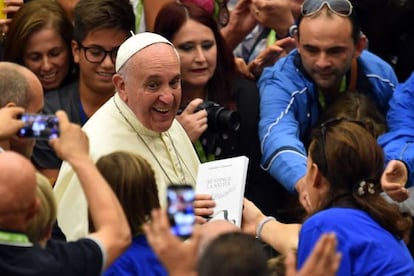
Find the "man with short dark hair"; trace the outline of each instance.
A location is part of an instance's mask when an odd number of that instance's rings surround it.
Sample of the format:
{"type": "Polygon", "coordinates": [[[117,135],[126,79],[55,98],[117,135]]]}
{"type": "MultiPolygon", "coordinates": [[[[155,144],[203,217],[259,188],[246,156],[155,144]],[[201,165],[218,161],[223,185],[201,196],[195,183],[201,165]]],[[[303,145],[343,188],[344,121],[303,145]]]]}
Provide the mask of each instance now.
{"type": "Polygon", "coordinates": [[[258,84],[260,88],[260,112],[259,133],[263,155],[262,160],[262,167],[268,172],[291,193],[298,192],[302,203],[303,199],[302,184],[306,169],[306,149],[310,131],[315,125],[319,119],[320,113],[341,93],[346,93],[358,91],[370,95],[384,114],[388,109],[388,102],[398,82],[394,72],[389,64],[365,50],[366,39],[361,33],[358,19],[352,6],[348,0],[308,0],[303,3],[296,36],[297,42],[297,50],[292,51],[287,57],[280,60],[272,67],[265,70],[258,84]]]}

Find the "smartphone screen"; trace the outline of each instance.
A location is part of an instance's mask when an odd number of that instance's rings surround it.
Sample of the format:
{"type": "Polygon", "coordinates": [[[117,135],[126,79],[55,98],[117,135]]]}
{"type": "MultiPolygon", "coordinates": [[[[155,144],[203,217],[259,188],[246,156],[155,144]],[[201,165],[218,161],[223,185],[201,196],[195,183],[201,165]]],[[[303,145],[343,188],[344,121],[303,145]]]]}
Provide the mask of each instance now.
{"type": "Polygon", "coordinates": [[[24,138],[46,139],[46,140],[59,137],[59,123],[58,118],[54,115],[35,114],[23,113],[20,118],[26,125],[18,131],[17,136],[24,138]]]}
{"type": "Polygon", "coordinates": [[[195,194],[193,187],[189,185],[169,185],[167,191],[167,201],[168,205],[167,209],[172,233],[175,235],[184,239],[191,236],[195,219],[194,209],[193,205],[195,194]]]}

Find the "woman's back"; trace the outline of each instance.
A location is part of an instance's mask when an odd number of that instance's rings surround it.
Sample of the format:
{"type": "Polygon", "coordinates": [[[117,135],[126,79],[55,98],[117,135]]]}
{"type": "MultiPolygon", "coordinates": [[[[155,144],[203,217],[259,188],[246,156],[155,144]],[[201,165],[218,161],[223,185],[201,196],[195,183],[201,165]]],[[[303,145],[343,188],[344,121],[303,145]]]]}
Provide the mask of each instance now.
{"type": "Polygon", "coordinates": [[[322,233],[331,232],[335,232],[338,240],[338,251],[342,252],[342,257],[339,269],[336,275],[414,275],[414,262],[403,240],[400,240],[382,227],[365,212],[361,210],[352,208],[340,208],[334,207],[319,212],[307,219],[303,225],[299,236],[298,259],[298,267],[301,267],[322,233]]]}

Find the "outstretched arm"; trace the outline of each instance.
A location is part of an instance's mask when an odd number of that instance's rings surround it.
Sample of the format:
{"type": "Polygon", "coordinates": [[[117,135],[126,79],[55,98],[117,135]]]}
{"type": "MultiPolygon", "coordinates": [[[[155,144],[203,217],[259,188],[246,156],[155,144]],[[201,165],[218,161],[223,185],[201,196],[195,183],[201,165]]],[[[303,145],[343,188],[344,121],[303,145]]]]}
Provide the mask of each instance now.
{"type": "Polygon", "coordinates": [[[106,251],[107,257],[104,267],[108,267],[127,247],[130,243],[131,239],[131,235],[129,226],[120,204],[112,190],[97,169],[89,155],[89,143],[86,135],[77,124],[70,123],[66,114],[62,110],[56,113],[59,119],[61,133],[59,138],[50,140],[50,144],[55,150],[59,157],[69,162],[79,179],[85,194],[94,225],[97,231],[89,235],[100,241],[106,251]]]}
{"type": "Polygon", "coordinates": [[[244,199],[243,207],[242,228],[243,232],[253,235],[257,235],[262,240],[271,246],[277,251],[282,254],[286,254],[292,250],[298,248],[298,240],[301,224],[285,224],[275,220],[267,220],[267,222],[259,227],[260,224],[267,218],[251,201],[244,199]]]}

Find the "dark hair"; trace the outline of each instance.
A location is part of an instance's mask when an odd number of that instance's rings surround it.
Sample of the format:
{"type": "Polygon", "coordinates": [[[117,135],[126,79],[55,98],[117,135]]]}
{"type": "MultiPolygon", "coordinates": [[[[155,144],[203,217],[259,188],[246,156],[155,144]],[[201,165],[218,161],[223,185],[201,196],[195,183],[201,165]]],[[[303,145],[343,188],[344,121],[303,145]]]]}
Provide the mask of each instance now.
{"type": "Polygon", "coordinates": [[[268,275],[267,262],[267,256],[264,251],[263,246],[257,239],[247,234],[240,232],[232,232],[228,233],[222,234],[213,240],[207,247],[199,259],[198,270],[199,276],[226,276],[230,275],[245,276],[252,276],[250,275],[263,276],[268,275]]]}
{"type": "Polygon", "coordinates": [[[159,34],[172,41],[177,33],[187,20],[191,19],[211,29],[215,37],[217,48],[217,66],[212,78],[208,81],[207,86],[208,95],[210,100],[217,102],[222,105],[228,107],[231,100],[232,92],[231,81],[235,73],[235,66],[233,54],[226,44],[221,34],[216,22],[212,16],[202,8],[192,3],[182,3],[172,2],[164,6],[157,15],[154,28],[154,32],[159,34]]]}
{"type": "Polygon", "coordinates": [[[401,239],[411,229],[412,221],[402,215],[397,207],[386,202],[379,194],[381,190],[380,181],[384,165],[384,153],[374,137],[363,126],[358,123],[343,119],[338,119],[325,123],[324,127],[314,129],[312,133],[312,141],[309,150],[309,155],[315,164],[316,163],[321,173],[331,185],[327,196],[322,204],[321,209],[349,204],[365,211],[384,228],[401,239]],[[375,192],[371,194],[368,190],[362,195],[358,195],[359,184],[364,181],[371,185],[375,192]]]}
{"type": "Polygon", "coordinates": [[[131,229],[132,234],[135,235],[143,233],[142,229],[142,225],[147,221],[150,216],[152,208],[160,208],[158,193],[154,172],[148,162],[142,156],[127,152],[117,151],[104,156],[98,159],[96,165],[98,169],[109,184],[118,198],[125,213],[131,229]]]}
{"type": "MultiPolygon", "coordinates": [[[[359,19],[354,8],[353,8],[351,13],[348,17],[351,23],[352,27],[352,38],[355,44],[358,42],[361,37],[361,27],[359,19]]],[[[326,12],[327,15],[333,15],[338,16],[326,7],[323,7],[320,11],[311,16],[313,17],[326,12]]],[[[304,17],[300,12],[300,15],[298,19],[297,27],[297,31],[298,39],[300,36],[300,25],[304,17]]]]}
{"type": "Polygon", "coordinates": [[[69,56],[69,61],[72,62],[71,42],[73,33],[73,26],[66,14],[60,5],[53,0],[36,0],[24,4],[14,16],[8,32],[5,44],[4,55],[5,60],[17,63],[23,65],[23,58],[25,49],[28,40],[32,34],[46,27],[51,26],[63,39],[67,48],[69,56]]]}
{"type": "Polygon", "coordinates": [[[333,103],[329,105],[322,115],[320,121],[321,123],[330,119],[335,118],[343,117],[348,119],[361,121],[372,134],[376,138],[387,131],[387,125],[385,117],[380,111],[372,98],[365,94],[357,92],[351,92],[342,93],[335,99],[333,103]]]}
{"type": "Polygon", "coordinates": [[[75,7],[74,12],[74,40],[81,43],[90,32],[110,28],[117,29],[128,34],[135,29],[135,18],[132,6],[131,5],[128,0],[80,0],[75,7]]]}

